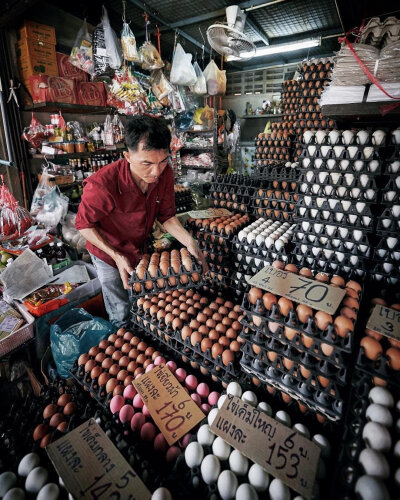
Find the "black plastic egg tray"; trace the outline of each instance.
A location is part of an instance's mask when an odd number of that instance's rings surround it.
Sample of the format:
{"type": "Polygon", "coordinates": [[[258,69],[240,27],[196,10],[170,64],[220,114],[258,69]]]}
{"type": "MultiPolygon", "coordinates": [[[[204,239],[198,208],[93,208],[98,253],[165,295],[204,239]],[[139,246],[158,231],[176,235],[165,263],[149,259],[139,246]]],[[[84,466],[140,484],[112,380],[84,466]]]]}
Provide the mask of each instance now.
{"type": "MultiPolygon", "coordinates": [[[[364,174],[377,176],[381,174],[383,161],[379,159],[367,160],[361,167],[354,165],[357,160],[351,159],[342,160],[334,158],[330,159],[335,162],[333,166],[331,161],[328,165],[329,158],[320,159],[317,166],[314,158],[312,159],[307,156],[303,156],[299,161],[300,167],[300,171],[309,170],[311,169],[315,171],[327,171],[333,173],[340,173],[342,174],[351,173],[355,175],[360,175],[364,174]],[[342,164],[347,160],[347,165],[342,164]]],[[[363,162],[365,160],[358,160],[363,162]]]]}
{"type": "Polygon", "coordinates": [[[400,204],[392,207],[388,207],[383,211],[382,215],[378,217],[377,222],[377,231],[376,229],[377,234],[382,236],[391,235],[397,236],[400,230],[400,204]],[[394,207],[399,210],[399,216],[394,215],[393,210],[394,207]]]}
{"type": "Polygon", "coordinates": [[[304,146],[304,148],[300,156],[299,160],[306,158],[315,159],[319,158],[326,159],[336,159],[341,160],[345,159],[354,161],[359,160],[371,161],[372,160],[379,160],[383,154],[383,149],[377,146],[371,145],[357,145],[347,146],[338,144],[330,145],[309,144],[304,146]],[[339,151],[333,148],[344,148],[339,151]],[[356,148],[353,150],[349,151],[349,148],[356,148]]]}
{"type": "Polygon", "coordinates": [[[361,283],[366,279],[368,275],[365,270],[356,268],[348,262],[345,263],[348,265],[343,265],[343,262],[339,264],[331,260],[327,260],[324,258],[316,258],[309,252],[304,256],[301,251],[296,248],[291,262],[300,268],[303,267],[308,267],[319,272],[330,274],[339,275],[347,279],[353,279],[361,283]]]}
{"type": "Polygon", "coordinates": [[[238,253],[236,255],[236,259],[234,262],[235,268],[239,271],[247,272],[254,269],[254,274],[262,270],[265,266],[270,265],[276,260],[280,260],[285,263],[289,263],[289,258],[278,253],[271,252],[268,256],[263,256],[259,257],[251,255],[238,253]]]}
{"type": "Polygon", "coordinates": [[[360,346],[356,361],[356,365],[359,370],[371,376],[378,377],[383,379],[390,383],[400,387],[400,371],[392,369],[389,365],[389,359],[385,352],[386,348],[390,347],[390,345],[386,339],[383,339],[379,342],[384,346],[383,351],[375,361],[368,358],[365,354],[364,348],[360,346]]]}
{"type": "Polygon", "coordinates": [[[298,178],[298,182],[310,185],[311,186],[317,184],[324,187],[331,186],[337,189],[340,187],[344,187],[348,189],[358,188],[363,191],[370,189],[376,188],[375,178],[374,174],[367,173],[359,174],[339,172],[333,172],[328,169],[323,170],[311,167],[312,168],[303,169],[298,178]]]}
{"type": "MultiPolygon", "coordinates": [[[[278,356],[272,363],[267,359],[267,351],[262,349],[257,356],[254,353],[250,344],[245,343],[241,348],[243,355],[240,363],[242,367],[246,372],[259,378],[260,380],[288,393],[294,399],[299,400],[311,409],[319,412],[332,420],[340,420],[343,416],[344,400],[335,384],[330,382],[328,386],[324,387],[319,383],[318,378],[314,381],[312,376],[305,380],[299,373],[298,368],[295,363],[289,371],[284,367],[282,357],[278,356]],[[330,391],[334,392],[334,396],[330,391]]],[[[341,392],[345,393],[345,389],[341,392]]]]}
{"type": "Polygon", "coordinates": [[[253,242],[249,244],[239,243],[232,247],[232,253],[233,253],[242,257],[236,259],[239,262],[244,259],[247,264],[252,264],[256,266],[262,265],[263,264],[255,261],[256,260],[272,262],[275,260],[281,260],[284,262],[288,262],[295,246],[292,239],[280,251],[273,247],[267,249],[265,246],[265,241],[259,246],[253,242]]]}
{"type": "Polygon", "coordinates": [[[251,212],[253,216],[257,217],[266,217],[271,219],[275,221],[288,222],[293,222],[293,215],[292,210],[288,208],[284,210],[268,208],[263,208],[257,207],[255,208],[251,208],[252,212],[251,212]]]}
{"type": "Polygon", "coordinates": [[[250,176],[246,176],[241,174],[225,174],[223,175],[218,175],[213,178],[213,183],[218,183],[224,185],[228,185],[246,187],[255,187],[254,179],[250,176]]]}
{"type": "Polygon", "coordinates": [[[283,211],[293,211],[295,207],[295,202],[291,196],[292,199],[285,200],[282,196],[278,199],[273,197],[256,198],[252,200],[251,207],[255,213],[259,209],[263,210],[267,209],[283,211]]]}
{"type": "MultiPolygon", "coordinates": [[[[314,241],[310,241],[304,233],[302,240],[296,236],[294,237],[294,241],[297,245],[298,249],[300,244],[302,247],[306,246],[307,250],[311,250],[311,252],[314,257],[318,257],[322,254],[328,259],[332,258],[336,262],[341,263],[345,258],[354,265],[370,257],[370,246],[363,243],[359,243],[355,244],[351,242],[346,243],[340,240],[334,242],[331,240],[323,244],[319,242],[318,237],[314,241]]],[[[305,253],[303,248],[300,250],[305,253]]]]}
{"type": "MultiPolygon", "coordinates": [[[[203,239],[210,237],[212,242],[212,237],[214,236],[226,241],[231,241],[234,235],[238,233],[241,229],[247,225],[249,221],[243,222],[241,226],[236,228],[235,230],[231,231],[227,234],[224,230],[218,232],[216,227],[211,230],[210,229],[209,225],[212,221],[212,219],[206,219],[210,222],[203,227],[198,227],[195,222],[196,221],[190,222],[188,221],[186,224],[187,229],[193,234],[198,231],[204,233],[203,239]]],[[[222,244],[222,242],[219,243],[222,244]]]]}
{"type": "Polygon", "coordinates": [[[212,199],[212,207],[217,208],[224,208],[230,210],[234,210],[235,212],[239,212],[243,214],[248,213],[248,206],[246,203],[242,202],[232,201],[228,201],[216,199],[212,199]]]}
{"type": "Polygon", "coordinates": [[[371,274],[378,275],[390,280],[393,280],[393,284],[400,281],[400,262],[393,262],[388,261],[386,262],[371,263],[374,265],[371,268],[371,274]]]}
{"type": "MultiPolygon", "coordinates": [[[[370,244],[367,233],[361,228],[349,228],[338,226],[335,224],[331,225],[320,223],[316,223],[312,220],[304,220],[297,224],[294,233],[294,238],[298,241],[302,242],[304,240],[311,242],[315,241],[319,241],[319,238],[327,238],[323,245],[327,245],[330,240],[333,248],[338,248],[342,242],[345,246],[345,247],[349,249],[349,244],[358,245],[362,245],[366,247],[370,247],[370,244]],[[357,235],[353,234],[358,230],[357,235]]],[[[363,251],[367,251],[364,247],[363,251]]]]}
{"type": "Polygon", "coordinates": [[[400,188],[397,186],[400,185],[400,172],[396,174],[393,174],[381,192],[382,194],[382,204],[389,205],[400,204],[400,188]]]}
{"type": "Polygon", "coordinates": [[[372,260],[376,262],[388,262],[393,263],[400,262],[400,234],[395,236],[382,236],[379,240],[374,249],[372,260]],[[388,239],[389,238],[397,239],[398,240],[389,246],[388,239]]]}
{"type": "Polygon", "coordinates": [[[370,176],[366,185],[362,186],[361,183],[360,178],[354,177],[351,185],[347,185],[344,175],[341,176],[337,183],[333,184],[329,178],[329,173],[326,181],[322,183],[318,179],[318,173],[313,173],[313,178],[309,181],[304,173],[300,175],[296,189],[296,193],[300,196],[322,197],[337,198],[341,200],[360,201],[367,203],[376,203],[378,196],[378,192],[375,179],[370,176]]]}

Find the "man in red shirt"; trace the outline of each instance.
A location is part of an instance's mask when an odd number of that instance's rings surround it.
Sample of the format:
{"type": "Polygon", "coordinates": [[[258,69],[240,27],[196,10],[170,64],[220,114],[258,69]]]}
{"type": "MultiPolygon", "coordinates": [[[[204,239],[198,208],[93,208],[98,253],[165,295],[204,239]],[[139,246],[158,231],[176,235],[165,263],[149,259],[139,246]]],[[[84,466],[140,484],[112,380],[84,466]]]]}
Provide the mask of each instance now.
{"type": "Polygon", "coordinates": [[[156,217],[163,225],[165,229],[187,248],[190,253],[202,264],[205,273],[208,269],[203,254],[192,236],[184,229],[175,215],[174,175],[169,160],[169,149],[171,134],[164,119],[142,115],[132,117],[126,129],[126,140],[128,151],[124,153],[124,158],[105,167],[84,181],[84,189],[76,220],[76,227],[87,240],[87,247],[101,282],[104,300],[110,320],[118,327],[127,325],[129,321],[129,277],[141,256],[145,251],[145,245],[156,217]]]}

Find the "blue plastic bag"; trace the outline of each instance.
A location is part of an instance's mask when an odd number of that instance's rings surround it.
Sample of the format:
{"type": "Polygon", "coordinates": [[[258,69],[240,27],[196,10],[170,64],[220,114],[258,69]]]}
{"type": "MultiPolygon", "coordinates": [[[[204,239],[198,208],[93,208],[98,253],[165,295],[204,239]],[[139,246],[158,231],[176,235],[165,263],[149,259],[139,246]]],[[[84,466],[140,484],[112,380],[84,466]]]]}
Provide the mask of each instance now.
{"type": "Polygon", "coordinates": [[[69,378],[71,369],[76,359],[83,353],[87,352],[91,347],[96,345],[103,339],[115,331],[115,327],[110,323],[102,318],[93,316],[81,308],[72,308],[57,320],[50,328],[50,341],[52,353],[59,375],[64,378],[69,378]]]}

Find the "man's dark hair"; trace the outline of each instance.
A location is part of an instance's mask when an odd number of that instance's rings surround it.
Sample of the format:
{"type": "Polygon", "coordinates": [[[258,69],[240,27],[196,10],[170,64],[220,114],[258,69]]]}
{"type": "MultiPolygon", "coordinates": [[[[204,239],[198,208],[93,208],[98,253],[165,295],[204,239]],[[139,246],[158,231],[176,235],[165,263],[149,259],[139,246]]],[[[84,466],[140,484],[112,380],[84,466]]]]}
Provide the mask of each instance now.
{"type": "Polygon", "coordinates": [[[149,150],[154,150],[169,149],[171,140],[171,134],[166,121],[162,118],[153,117],[145,115],[138,115],[131,118],[126,128],[126,141],[128,149],[133,151],[137,151],[139,142],[144,140],[144,149],[149,150]]]}

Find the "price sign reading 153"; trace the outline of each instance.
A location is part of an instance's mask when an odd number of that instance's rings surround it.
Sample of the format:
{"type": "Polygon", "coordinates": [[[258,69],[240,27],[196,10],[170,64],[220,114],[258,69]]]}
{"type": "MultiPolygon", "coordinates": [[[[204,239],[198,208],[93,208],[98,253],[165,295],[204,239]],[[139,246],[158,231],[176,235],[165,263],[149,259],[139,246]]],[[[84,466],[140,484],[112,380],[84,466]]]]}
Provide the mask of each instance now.
{"type": "Polygon", "coordinates": [[[334,314],[339,306],[345,295],[345,290],[320,282],[282,270],[280,270],[272,266],[267,266],[248,281],[253,286],[258,287],[270,292],[287,298],[299,303],[307,305],[312,308],[326,312],[330,314],[334,314]]]}

